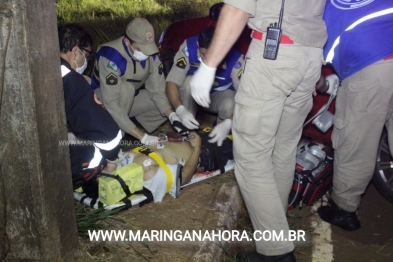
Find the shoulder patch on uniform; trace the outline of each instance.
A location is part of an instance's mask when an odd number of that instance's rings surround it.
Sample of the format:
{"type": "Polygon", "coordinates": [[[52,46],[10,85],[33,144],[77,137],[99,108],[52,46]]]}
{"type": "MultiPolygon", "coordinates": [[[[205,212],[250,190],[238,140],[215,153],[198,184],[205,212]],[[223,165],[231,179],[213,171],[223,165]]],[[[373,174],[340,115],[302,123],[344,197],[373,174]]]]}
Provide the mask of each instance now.
{"type": "Polygon", "coordinates": [[[239,71],[237,75],[240,80],[242,74],[242,70],[239,70],[239,71]]]}
{"type": "Polygon", "coordinates": [[[118,71],[118,67],[114,62],[110,61],[107,66],[109,68],[115,71],[116,73],[118,71]]]}
{"type": "Polygon", "coordinates": [[[111,73],[107,75],[106,80],[106,84],[109,85],[116,85],[118,82],[118,77],[113,73],[111,73]]]}
{"type": "Polygon", "coordinates": [[[189,57],[189,54],[187,46],[185,46],[182,50],[183,53],[188,57],[189,57]]]}
{"type": "Polygon", "coordinates": [[[161,75],[162,75],[164,67],[162,63],[161,63],[158,68],[160,76],[161,75]]]}
{"type": "Polygon", "coordinates": [[[242,67],[242,63],[239,61],[237,61],[234,66],[235,69],[238,69],[242,67]]]}
{"type": "Polygon", "coordinates": [[[176,65],[178,67],[182,69],[185,69],[187,64],[187,62],[185,58],[183,57],[182,57],[178,59],[176,65]]]}

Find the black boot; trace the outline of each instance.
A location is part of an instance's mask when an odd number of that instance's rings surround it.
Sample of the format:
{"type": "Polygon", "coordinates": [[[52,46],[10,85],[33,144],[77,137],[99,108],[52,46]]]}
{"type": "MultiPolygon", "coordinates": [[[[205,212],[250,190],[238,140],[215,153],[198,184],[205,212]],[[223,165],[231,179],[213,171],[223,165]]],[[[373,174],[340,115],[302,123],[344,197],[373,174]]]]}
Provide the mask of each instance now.
{"type": "Polygon", "coordinates": [[[258,254],[255,250],[253,251],[243,252],[238,254],[236,257],[237,261],[242,262],[296,262],[296,259],[293,251],[286,253],[282,255],[270,256],[263,255],[259,253],[258,254]]]}
{"type": "Polygon", "coordinates": [[[321,219],[331,224],[339,227],[347,231],[353,231],[359,229],[361,226],[356,214],[356,212],[352,212],[346,211],[337,206],[337,204],[331,199],[328,201],[330,202],[330,206],[322,206],[318,209],[318,213],[321,219]]]}

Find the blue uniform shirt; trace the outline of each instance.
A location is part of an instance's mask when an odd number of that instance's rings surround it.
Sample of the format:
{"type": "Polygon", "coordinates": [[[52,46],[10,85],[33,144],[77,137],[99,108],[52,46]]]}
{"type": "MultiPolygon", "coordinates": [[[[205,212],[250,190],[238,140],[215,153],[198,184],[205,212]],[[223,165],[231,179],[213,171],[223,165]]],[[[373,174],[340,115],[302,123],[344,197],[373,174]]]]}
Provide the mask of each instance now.
{"type": "Polygon", "coordinates": [[[393,0],[350,0],[346,1],[334,0],[328,0],[326,6],[324,16],[328,34],[328,40],[324,48],[324,54],[326,61],[332,63],[336,72],[342,80],[354,74],[364,68],[380,60],[393,54],[393,0]]]}

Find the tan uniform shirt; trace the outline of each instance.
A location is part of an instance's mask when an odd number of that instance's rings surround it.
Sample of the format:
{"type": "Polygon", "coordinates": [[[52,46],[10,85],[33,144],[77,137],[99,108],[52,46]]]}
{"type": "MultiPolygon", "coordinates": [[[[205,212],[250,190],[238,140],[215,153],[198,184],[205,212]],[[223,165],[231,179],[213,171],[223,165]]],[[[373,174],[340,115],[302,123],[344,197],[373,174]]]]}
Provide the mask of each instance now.
{"type": "MultiPolygon", "coordinates": [[[[322,18],[326,1],[326,0],[299,0],[295,1],[285,1],[282,29],[282,34],[288,36],[297,44],[314,47],[322,48],[326,42],[327,36],[325,24],[322,18]]],[[[265,32],[267,28],[271,23],[278,22],[281,6],[281,1],[261,0],[224,0],[225,3],[242,10],[251,15],[247,25],[254,30],[265,32]]]]}
{"type": "MultiPolygon", "coordinates": [[[[190,68],[189,56],[188,52],[187,43],[185,40],[180,47],[174,58],[174,64],[171,69],[166,79],[167,82],[173,82],[180,87],[184,82],[188,72],[190,68]]],[[[237,90],[240,82],[240,78],[242,73],[242,69],[244,61],[244,57],[241,55],[236,63],[236,66],[232,68],[231,77],[235,90],[237,90]]],[[[225,66],[225,62],[224,64],[218,66],[225,66]]]]}
{"type": "Polygon", "coordinates": [[[102,47],[111,47],[118,51],[124,59],[122,63],[126,62],[126,66],[122,66],[118,59],[113,58],[108,55],[99,57],[98,62],[96,62],[93,74],[93,79],[100,82],[100,88],[95,90],[98,96],[104,104],[107,109],[123,131],[129,132],[135,128],[135,124],[129,119],[129,113],[133,104],[135,91],[140,88],[144,84],[150,98],[156,106],[159,112],[163,115],[165,111],[171,107],[165,93],[165,79],[161,69],[161,63],[158,56],[150,56],[145,62],[144,68],[141,62],[133,60],[129,53],[125,48],[123,44],[124,37],[122,37],[98,47],[97,55],[102,47]],[[124,73],[120,68],[124,68],[124,73]]]}

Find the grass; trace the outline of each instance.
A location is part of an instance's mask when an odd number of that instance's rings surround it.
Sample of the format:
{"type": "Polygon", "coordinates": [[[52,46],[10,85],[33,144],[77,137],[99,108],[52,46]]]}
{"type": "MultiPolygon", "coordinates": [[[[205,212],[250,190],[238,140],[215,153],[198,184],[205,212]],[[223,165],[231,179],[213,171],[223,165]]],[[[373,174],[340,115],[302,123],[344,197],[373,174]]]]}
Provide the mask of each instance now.
{"type": "MultiPolygon", "coordinates": [[[[57,15],[59,24],[69,23],[71,22],[86,25],[104,26],[113,25],[114,29],[119,32],[119,36],[123,34],[127,23],[134,17],[143,17],[149,20],[155,29],[156,41],[163,30],[170,24],[176,21],[197,17],[207,16],[211,5],[220,2],[219,0],[57,0],[56,5],[57,15]]],[[[109,36],[112,41],[113,39],[109,36]]]]}
{"type": "Polygon", "coordinates": [[[60,22],[83,22],[95,20],[99,20],[104,21],[134,17],[154,17],[158,20],[165,18],[174,18],[185,19],[193,17],[206,15],[211,5],[221,1],[213,0],[57,0],[57,14],[60,22]]]}
{"type": "MultiPolygon", "coordinates": [[[[110,41],[124,35],[126,26],[134,17],[142,17],[148,19],[153,26],[155,33],[155,40],[157,44],[161,34],[167,26],[176,21],[198,17],[207,16],[212,5],[222,1],[218,0],[56,0],[56,7],[58,24],[73,23],[77,23],[83,25],[92,36],[94,40],[92,50],[96,51],[99,45],[110,41]]],[[[95,61],[91,60],[85,73],[87,76],[91,73],[94,62],[95,61]]]]}
{"type": "Polygon", "coordinates": [[[76,208],[77,227],[79,236],[88,236],[88,231],[106,229],[109,224],[103,223],[107,218],[119,212],[122,209],[115,209],[108,211],[103,208],[97,209],[90,209],[84,206],[81,206],[76,208]]]}

